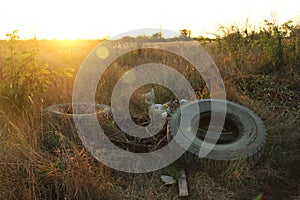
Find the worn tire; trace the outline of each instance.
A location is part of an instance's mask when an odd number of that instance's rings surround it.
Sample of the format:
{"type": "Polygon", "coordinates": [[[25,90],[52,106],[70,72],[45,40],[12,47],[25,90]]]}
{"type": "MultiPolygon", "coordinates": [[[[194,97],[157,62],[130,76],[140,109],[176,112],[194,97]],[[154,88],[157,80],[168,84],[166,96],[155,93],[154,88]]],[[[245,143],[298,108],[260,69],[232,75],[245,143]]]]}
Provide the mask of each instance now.
{"type": "MultiPolygon", "coordinates": [[[[50,137],[52,141],[57,137],[57,133],[73,143],[79,145],[83,144],[82,143],[78,135],[73,119],[73,115],[93,115],[96,113],[91,113],[90,108],[95,105],[84,103],[78,103],[73,105],[74,106],[78,106],[82,109],[82,113],[78,114],[73,114],[72,112],[72,103],[65,103],[63,104],[55,104],[45,108],[43,113],[44,129],[44,135],[47,144],[47,137],[50,137]]],[[[111,107],[106,105],[100,104],[96,104],[96,111],[98,118],[108,114],[111,112],[111,107]]]]}
{"type": "MultiPolygon", "coordinates": [[[[234,137],[231,141],[226,141],[226,136],[224,139],[225,143],[217,143],[205,158],[199,158],[198,153],[203,142],[203,138],[196,137],[192,142],[189,148],[181,158],[181,159],[186,165],[201,168],[216,166],[220,166],[224,167],[229,165],[229,164],[241,161],[248,164],[253,164],[257,162],[262,155],[267,138],[267,134],[266,129],[261,119],[251,110],[245,107],[229,101],[213,99],[207,99],[203,100],[198,100],[190,102],[177,109],[172,115],[169,120],[168,134],[170,139],[174,137],[178,129],[181,109],[189,111],[188,109],[192,109],[193,105],[198,104],[200,112],[197,117],[200,117],[200,125],[201,123],[201,117],[210,113],[212,101],[214,105],[226,103],[227,107],[226,114],[226,119],[224,125],[224,127],[230,123],[230,126],[235,127],[235,131],[238,135],[234,137]]],[[[217,105],[217,109],[219,109],[217,105]]]]}

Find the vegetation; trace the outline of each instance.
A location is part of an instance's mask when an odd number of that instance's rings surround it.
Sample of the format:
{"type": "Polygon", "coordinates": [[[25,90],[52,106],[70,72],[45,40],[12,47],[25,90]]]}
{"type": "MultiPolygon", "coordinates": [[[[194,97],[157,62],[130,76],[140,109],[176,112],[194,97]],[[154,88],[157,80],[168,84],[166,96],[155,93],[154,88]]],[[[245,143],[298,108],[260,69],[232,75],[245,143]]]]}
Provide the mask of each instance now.
{"type": "MultiPolygon", "coordinates": [[[[0,41],[0,70],[1,74],[0,129],[0,199],[179,199],[176,186],[166,187],[159,181],[160,175],[166,174],[177,177],[182,166],[176,163],[164,169],[149,174],[128,174],[112,170],[96,160],[82,147],[75,144],[58,131],[50,135],[45,132],[42,113],[44,108],[55,103],[71,102],[72,87],[76,73],[87,54],[101,41],[38,41],[34,40],[24,41],[18,40],[18,32],[12,32],[6,41],[0,41]]],[[[191,199],[296,199],[300,194],[299,152],[300,142],[299,128],[300,94],[299,76],[300,72],[300,26],[291,21],[279,24],[275,21],[265,21],[263,25],[256,29],[246,24],[243,28],[235,26],[221,28],[215,39],[196,38],[210,54],[219,68],[223,78],[229,100],[245,105],[256,112],[266,124],[269,136],[265,152],[260,163],[254,167],[241,163],[219,171],[212,169],[201,171],[187,170],[191,199]]],[[[174,67],[190,81],[197,92],[199,98],[205,98],[209,96],[207,89],[201,78],[186,61],[155,51],[136,51],[115,61],[98,85],[97,102],[108,104],[113,85],[130,68],[149,60],[174,67]],[[105,88],[106,93],[98,93],[105,88]]],[[[140,106],[140,94],[152,87],[148,85],[136,92],[132,99],[132,113],[137,118],[145,116],[145,109],[140,106]]],[[[169,90],[157,86],[156,91],[160,103],[173,98],[169,90]]],[[[159,34],[154,34],[153,38],[162,41],[168,41],[159,34]]],[[[189,36],[189,30],[183,29],[182,34],[189,36]]]]}
{"type": "Polygon", "coordinates": [[[2,69],[1,89],[2,97],[8,100],[9,104],[14,106],[14,108],[23,109],[34,103],[33,100],[35,96],[45,92],[55,79],[66,76],[72,77],[74,69],[70,68],[57,68],[51,71],[48,68],[48,64],[43,62],[38,58],[39,50],[32,47],[28,47],[22,48],[18,47],[17,41],[19,38],[17,29],[10,34],[7,34],[8,40],[8,48],[6,52],[7,56],[5,59],[4,66],[2,69]]]}
{"type": "MultiPolygon", "coordinates": [[[[245,74],[268,74],[281,71],[282,75],[287,75],[295,73],[299,74],[300,30],[300,26],[296,23],[292,21],[288,21],[283,24],[279,24],[275,19],[272,21],[265,20],[262,25],[257,28],[249,26],[246,22],[244,27],[233,26],[227,27],[220,26],[219,31],[216,35],[215,33],[217,45],[212,44],[213,48],[217,47],[213,53],[212,51],[213,56],[217,52],[224,54],[224,59],[230,59],[225,63],[220,63],[220,65],[225,64],[224,68],[227,68],[234,73],[241,72],[245,74]]],[[[206,46],[212,42],[205,40],[207,41],[201,43],[206,46]]]]}

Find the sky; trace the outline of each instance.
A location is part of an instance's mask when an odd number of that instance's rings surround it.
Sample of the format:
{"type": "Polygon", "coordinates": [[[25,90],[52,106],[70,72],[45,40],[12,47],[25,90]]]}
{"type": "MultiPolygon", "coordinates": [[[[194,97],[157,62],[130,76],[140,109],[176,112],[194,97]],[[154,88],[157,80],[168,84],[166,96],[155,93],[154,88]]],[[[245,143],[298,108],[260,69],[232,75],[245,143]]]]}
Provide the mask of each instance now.
{"type": "Polygon", "coordinates": [[[260,24],[264,19],[271,20],[272,13],[276,13],[276,17],[281,22],[300,19],[300,1],[292,0],[184,0],[99,0],[4,0],[0,2],[0,39],[4,39],[6,34],[18,29],[21,39],[32,39],[36,33],[37,39],[99,39],[108,36],[112,37],[121,33],[135,29],[148,28],[158,28],[166,29],[177,32],[181,29],[191,29],[193,36],[203,35],[216,31],[219,25],[245,24],[247,18],[252,25],[260,24]]]}

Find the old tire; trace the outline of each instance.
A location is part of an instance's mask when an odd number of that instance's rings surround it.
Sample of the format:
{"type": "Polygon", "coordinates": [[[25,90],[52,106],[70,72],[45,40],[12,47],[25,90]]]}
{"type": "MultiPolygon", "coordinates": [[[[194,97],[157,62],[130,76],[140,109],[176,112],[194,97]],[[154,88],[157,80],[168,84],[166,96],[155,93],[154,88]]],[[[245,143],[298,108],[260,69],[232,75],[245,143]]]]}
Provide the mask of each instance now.
{"type": "Polygon", "coordinates": [[[101,104],[96,104],[81,103],[73,104],[81,110],[79,114],[73,114],[72,107],[72,103],[65,103],[63,104],[55,104],[48,107],[44,109],[43,117],[44,125],[44,141],[46,146],[50,146],[52,148],[58,145],[58,143],[62,136],[67,141],[77,145],[82,145],[81,139],[79,137],[74,123],[73,116],[80,116],[95,115],[94,111],[96,110],[97,117],[104,117],[110,114],[111,110],[110,106],[105,105],[101,104]]]}
{"type": "Polygon", "coordinates": [[[216,105],[226,103],[227,108],[224,126],[232,129],[230,134],[224,134],[222,133],[218,141],[208,155],[203,158],[199,158],[199,151],[203,142],[203,132],[198,136],[199,129],[197,132],[197,136],[192,142],[187,152],[182,156],[181,161],[189,166],[192,166],[198,168],[204,168],[211,165],[224,167],[230,163],[232,163],[240,161],[248,163],[256,163],[262,155],[267,138],[267,134],[266,129],[261,119],[253,112],[249,109],[245,107],[229,101],[213,99],[207,99],[203,100],[198,100],[190,102],[177,109],[172,115],[169,120],[169,138],[172,139],[177,132],[180,125],[180,115],[181,109],[189,112],[193,105],[198,104],[200,112],[195,117],[200,118],[199,127],[206,123],[208,118],[210,121],[211,106],[212,102],[216,105]]]}

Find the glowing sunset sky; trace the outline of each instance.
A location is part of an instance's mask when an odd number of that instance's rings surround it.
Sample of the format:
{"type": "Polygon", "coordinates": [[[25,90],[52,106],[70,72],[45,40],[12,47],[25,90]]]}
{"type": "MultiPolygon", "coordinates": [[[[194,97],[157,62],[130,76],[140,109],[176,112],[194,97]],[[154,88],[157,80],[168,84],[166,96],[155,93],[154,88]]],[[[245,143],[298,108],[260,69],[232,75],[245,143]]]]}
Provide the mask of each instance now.
{"type": "Polygon", "coordinates": [[[300,15],[300,2],[292,0],[212,0],[208,1],[196,0],[191,1],[163,0],[125,0],[121,1],[113,0],[106,1],[96,0],[8,0],[0,2],[0,38],[5,38],[5,34],[18,28],[21,38],[33,38],[35,31],[38,39],[92,39],[101,38],[108,35],[113,36],[120,33],[134,29],[143,28],[158,28],[160,27],[178,32],[178,30],[184,28],[192,30],[194,36],[208,32],[214,32],[219,24],[225,24],[244,23],[247,17],[254,24],[260,22],[265,19],[271,19],[271,13],[276,11],[278,19],[282,22],[289,20],[297,20],[300,15]]]}

